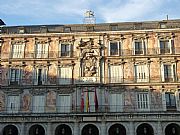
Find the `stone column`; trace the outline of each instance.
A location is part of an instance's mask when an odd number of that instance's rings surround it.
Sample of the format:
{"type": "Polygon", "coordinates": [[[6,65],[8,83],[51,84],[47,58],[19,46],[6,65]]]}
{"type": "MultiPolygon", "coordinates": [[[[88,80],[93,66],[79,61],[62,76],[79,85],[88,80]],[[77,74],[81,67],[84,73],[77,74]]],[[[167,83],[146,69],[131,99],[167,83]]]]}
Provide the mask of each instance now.
{"type": "Polygon", "coordinates": [[[25,135],[26,134],[25,131],[25,124],[24,121],[21,125],[21,135],[25,135]]]}
{"type": "Polygon", "coordinates": [[[3,127],[0,123],[0,135],[3,135],[3,127]]]}
{"type": "Polygon", "coordinates": [[[135,135],[134,123],[131,121],[130,120],[129,129],[129,135],[135,135]]]}
{"type": "Polygon", "coordinates": [[[74,135],[79,135],[79,124],[80,123],[76,122],[74,124],[74,135]]]}
{"type": "Polygon", "coordinates": [[[106,121],[102,121],[101,126],[101,135],[107,135],[105,122],[106,121]]]}
{"type": "Polygon", "coordinates": [[[157,135],[163,135],[163,133],[161,123],[162,122],[158,121],[157,130],[157,135]]]}
{"type": "Polygon", "coordinates": [[[48,122],[47,127],[47,131],[46,135],[52,135],[53,134],[51,128],[51,124],[52,123],[48,122]]]}

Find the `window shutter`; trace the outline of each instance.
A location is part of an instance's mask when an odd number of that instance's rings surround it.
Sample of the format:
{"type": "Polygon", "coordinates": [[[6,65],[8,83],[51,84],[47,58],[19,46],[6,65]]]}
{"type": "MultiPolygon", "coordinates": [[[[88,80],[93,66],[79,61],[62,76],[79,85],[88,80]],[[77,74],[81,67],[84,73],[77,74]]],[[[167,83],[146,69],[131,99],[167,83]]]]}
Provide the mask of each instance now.
{"type": "Polygon", "coordinates": [[[38,68],[34,68],[33,73],[33,81],[36,86],[38,83],[38,68]]]}
{"type": "Polygon", "coordinates": [[[165,80],[164,73],[164,64],[161,63],[161,74],[162,82],[166,81],[165,80]]]}
{"type": "Polygon", "coordinates": [[[163,107],[163,111],[166,111],[166,103],[165,92],[162,92],[162,101],[163,107]]]}
{"type": "Polygon", "coordinates": [[[179,96],[179,92],[177,90],[175,93],[176,103],[177,111],[180,111],[180,105],[179,96]]]}
{"type": "Polygon", "coordinates": [[[44,44],[44,52],[45,50],[44,57],[47,58],[48,56],[48,47],[49,45],[48,44],[44,44]]]}
{"type": "Polygon", "coordinates": [[[45,68],[42,69],[42,75],[41,73],[42,77],[41,76],[42,79],[42,84],[46,84],[47,80],[47,74],[48,70],[45,68]]]}
{"type": "Polygon", "coordinates": [[[34,98],[33,103],[33,112],[36,113],[40,113],[44,112],[45,102],[45,97],[43,96],[34,96],[33,100],[34,98]]]}

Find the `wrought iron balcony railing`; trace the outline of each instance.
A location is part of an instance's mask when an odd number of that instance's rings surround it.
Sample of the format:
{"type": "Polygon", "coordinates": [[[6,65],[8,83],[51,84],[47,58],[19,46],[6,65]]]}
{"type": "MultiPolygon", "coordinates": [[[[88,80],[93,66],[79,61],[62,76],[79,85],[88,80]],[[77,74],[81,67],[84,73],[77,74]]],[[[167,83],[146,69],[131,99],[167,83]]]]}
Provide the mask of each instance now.
{"type": "Polygon", "coordinates": [[[110,104],[106,105],[97,105],[99,106],[91,105],[87,106],[75,105],[71,104],[73,105],[65,106],[55,106],[57,105],[51,106],[29,106],[29,108],[24,109],[24,108],[19,106],[15,107],[6,107],[0,108],[0,114],[22,114],[20,113],[32,114],[45,113],[43,114],[50,113],[55,114],[60,113],[58,114],[71,113],[128,113],[132,112],[136,113],[141,112],[151,113],[152,112],[160,112],[169,111],[178,112],[177,108],[173,106],[173,108],[171,108],[168,106],[161,104],[149,104],[148,107],[144,108],[138,108],[137,105],[114,105],[110,104]],[[164,108],[165,106],[165,110],[164,108]]]}
{"type": "MultiPolygon", "coordinates": [[[[1,55],[1,59],[5,59],[9,58],[14,59],[42,59],[59,58],[77,57],[80,55],[75,51],[47,51],[49,52],[43,51],[37,51],[39,52],[33,51],[25,51],[20,52],[2,52],[1,55]]],[[[105,56],[131,56],[154,55],[165,55],[180,54],[180,47],[175,47],[177,48],[150,48],[137,50],[133,49],[123,49],[112,51],[110,50],[109,54],[105,54],[105,56]]]]}

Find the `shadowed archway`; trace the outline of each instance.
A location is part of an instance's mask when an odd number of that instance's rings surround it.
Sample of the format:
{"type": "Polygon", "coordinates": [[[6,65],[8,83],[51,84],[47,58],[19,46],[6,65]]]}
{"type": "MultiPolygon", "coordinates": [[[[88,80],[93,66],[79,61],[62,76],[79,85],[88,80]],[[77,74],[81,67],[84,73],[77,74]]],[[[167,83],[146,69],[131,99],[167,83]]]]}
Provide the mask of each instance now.
{"type": "Polygon", "coordinates": [[[165,131],[165,135],[180,135],[180,126],[174,123],[167,125],[165,131]]]}
{"type": "Polygon", "coordinates": [[[81,132],[81,135],[99,135],[99,131],[97,127],[96,126],[92,124],[87,124],[89,125],[84,126],[81,132]]]}
{"type": "Polygon", "coordinates": [[[29,135],[45,135],[45,131],[43,127],[42,126],[37,124],[38,125],[34,125],[30,127],[29,131],[29,135]]]}
{"type": "Polygon", "coordinates": [[[12,125],[8,125],[4,127],[3,131],[3,135],[18,135],[18,130],[16,126],[12,125]]]}
{"type": "Polygon", "coordinates": [[[57,127],[55,131],[55,135],[72,135],[72,131],[70,127],[67,125],[63,124],[61,125],[60,125],[57,127]]]}
{"type": "Polygon", "coordinates": [[[142,123],[144,124],[139,125],[136,131],[136,135],[154,135],[154,131],[151,125],[150,125],[146,123],[142,123]]]}
{"type": "Polygon", "coordinates": [[[108,135],[126,135],[126,130],[124,126],[120,124],[115,124],[111,126],[108,131],[108,135]]]}

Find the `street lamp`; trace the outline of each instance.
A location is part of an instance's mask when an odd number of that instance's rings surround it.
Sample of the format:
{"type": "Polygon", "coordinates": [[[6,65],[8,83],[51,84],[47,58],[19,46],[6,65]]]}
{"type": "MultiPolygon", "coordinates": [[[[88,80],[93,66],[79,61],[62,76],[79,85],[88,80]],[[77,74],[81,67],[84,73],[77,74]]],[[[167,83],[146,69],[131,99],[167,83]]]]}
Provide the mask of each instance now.
{"type": "Polygon", "coordinates": [[[90,129],[89,127],[89,135],[91,135],[92,131],[91,127],[90,129]]]}
{"type": "Polygon", "coordinates": [[[116,134],[118,135],[119,133],[119,128],[117,126],[116,130],[116,134]]]}
{"type": "Polygon", "coordinates": [[[12,129],[10,127],[8,135],[12,135],[12,129]]]}
{"type": "Polygon", "coordinates": [[[175,134],[176,132],[174,126],[172,129],[172,133],[175,134]]]}
{"type": "Polygon", "coordinates": [[[65,133],[65,129],[63,127],[62,129],[62,135],[66,134],[65,133]]]}
{"type": "Polygon", "coordinates": [[[38,135],[39,131],[38,127],[37,129],[36,127],[35,134],[38,135]]]}
{"type": "Polygon", "coordinates": [[[146,135],[147,133],[147,129],[148,128],[144,127],[144,134],[146,135]]]}

